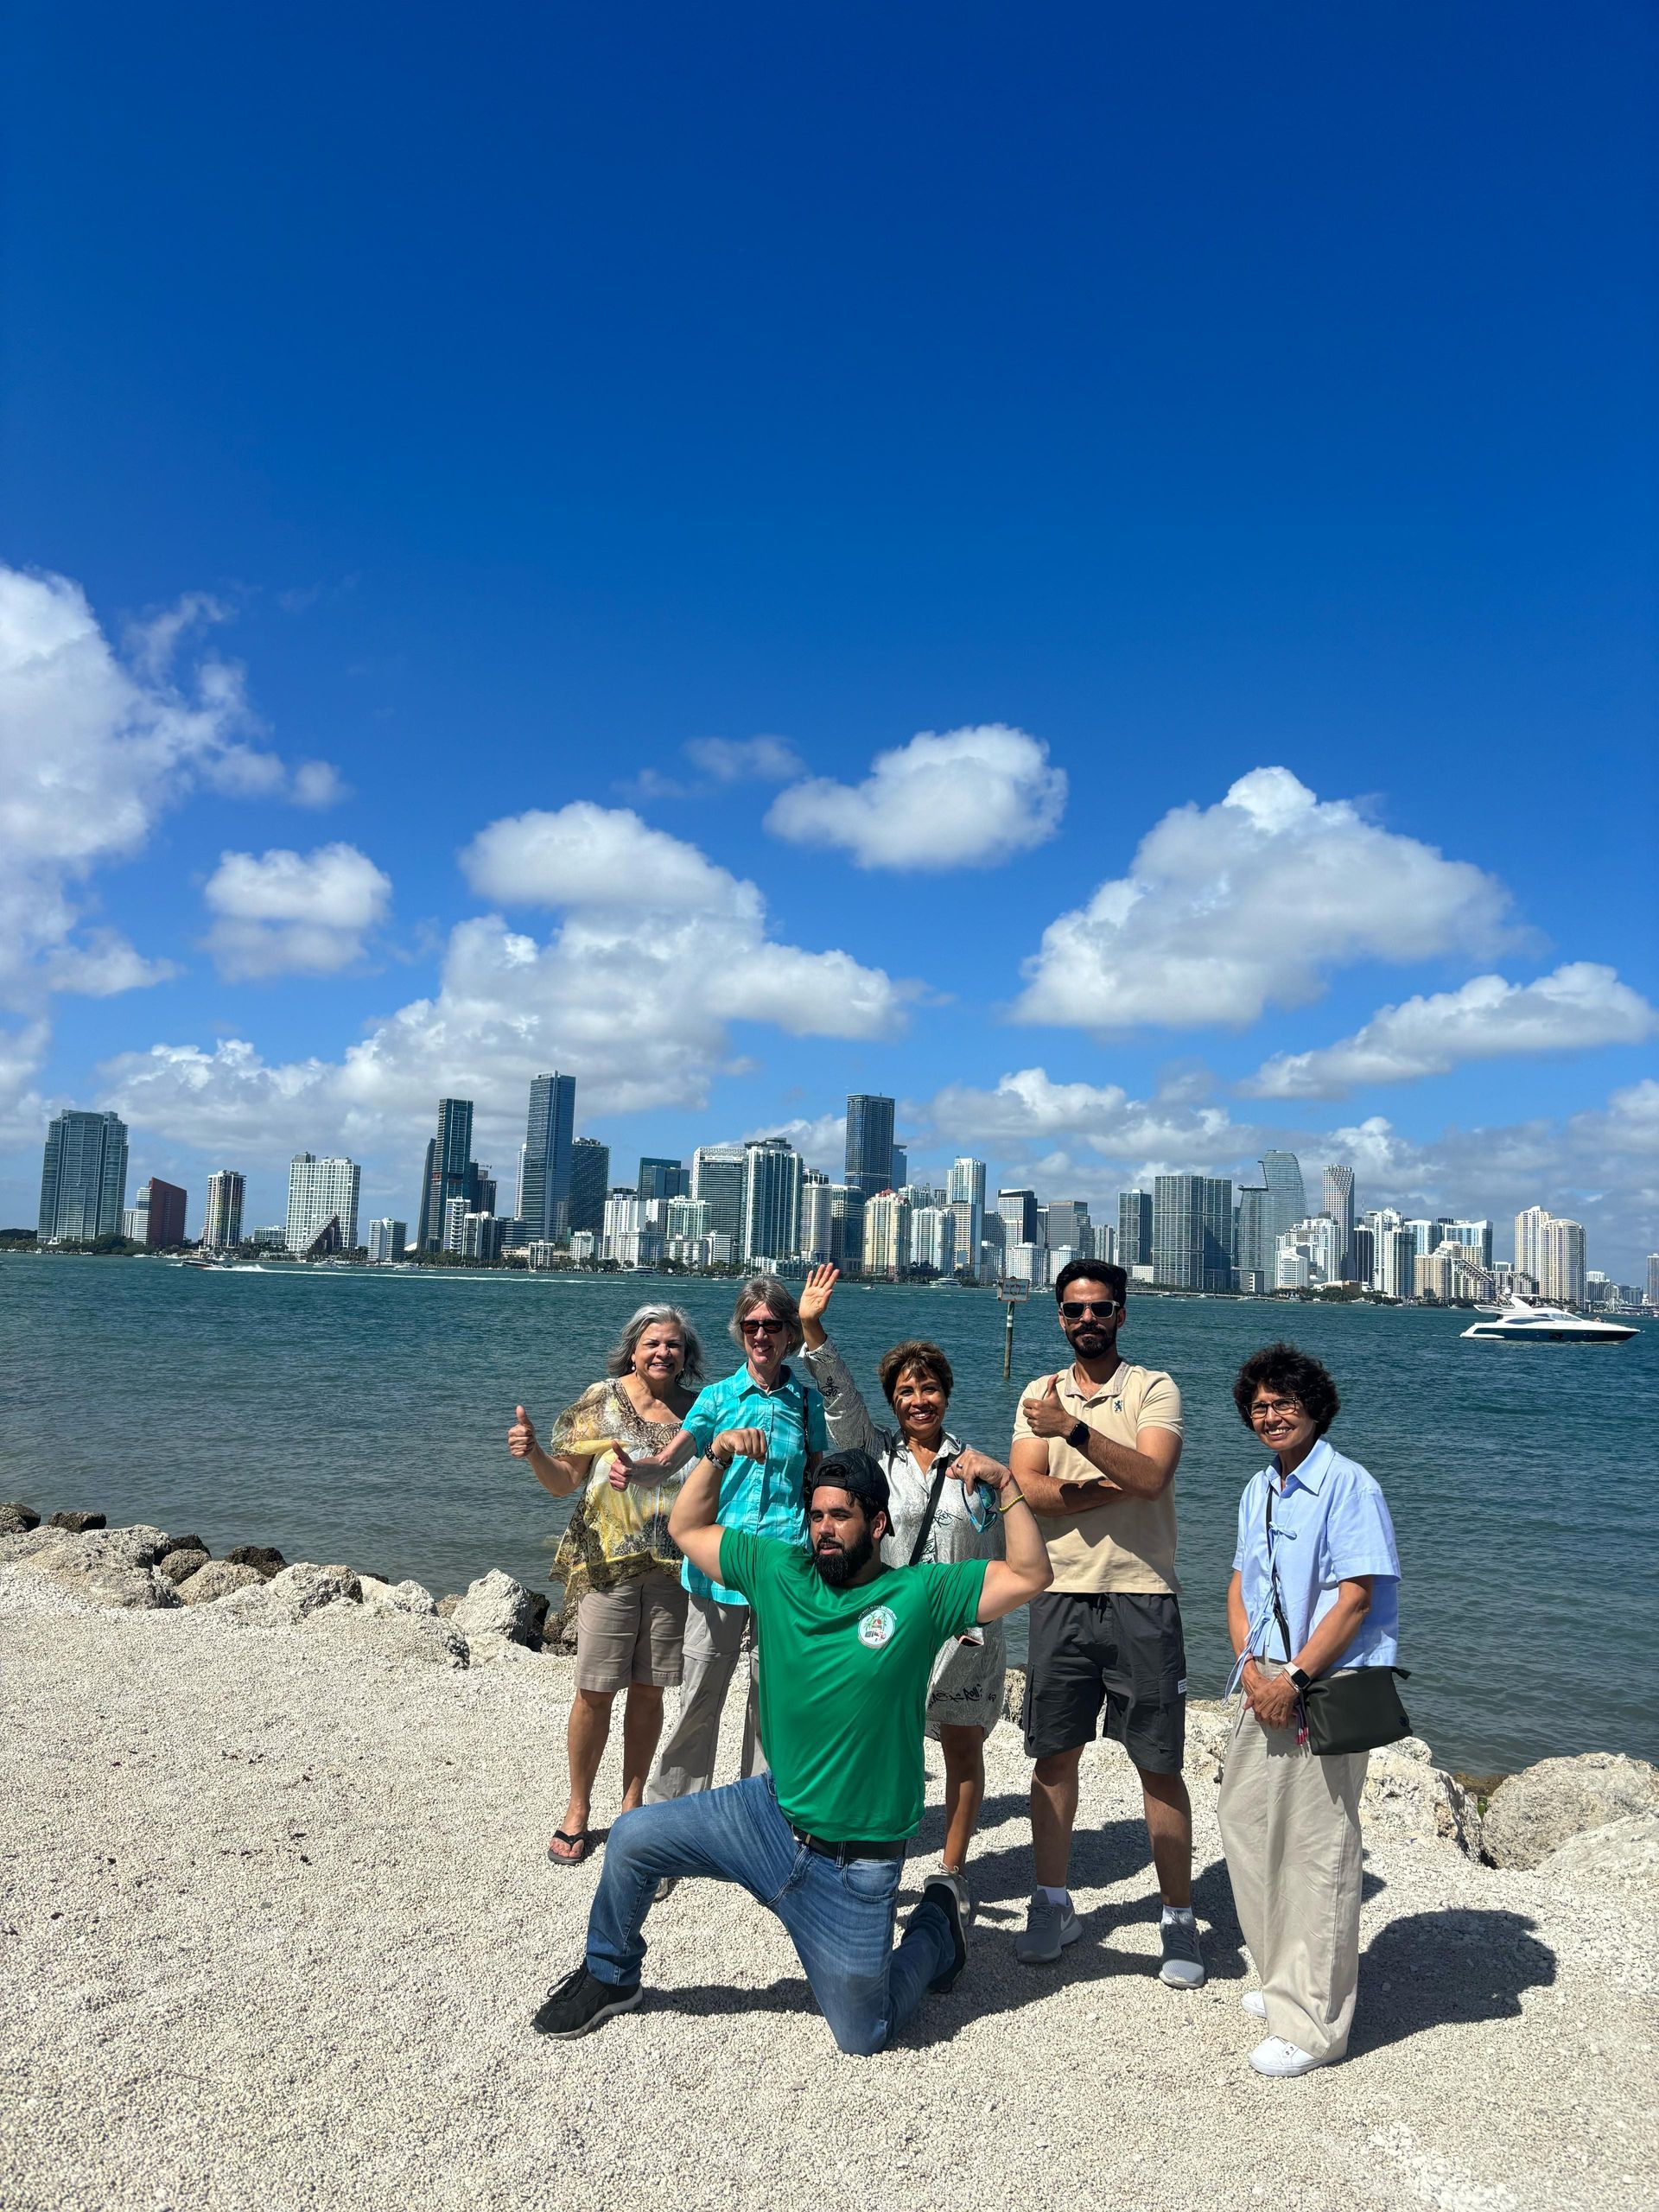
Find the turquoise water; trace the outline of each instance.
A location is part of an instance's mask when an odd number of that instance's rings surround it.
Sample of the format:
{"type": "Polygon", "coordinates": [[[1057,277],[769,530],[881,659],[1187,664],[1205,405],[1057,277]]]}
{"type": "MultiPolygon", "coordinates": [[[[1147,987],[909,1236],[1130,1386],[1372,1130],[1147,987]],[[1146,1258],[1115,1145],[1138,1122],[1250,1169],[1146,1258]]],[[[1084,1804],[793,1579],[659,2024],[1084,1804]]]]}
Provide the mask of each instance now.
{"type": "MultiPolygon", "coordinates": [[[[505,1452],[505,1433],[520,1398],[541,1424],[597,1374],[620,1324],[642,1297],[675,1288],[635,1279],[315,1271],[212,1274],[143,1261],[0,1259],[0,1496],[198,1532],[216,1553],[248,1541],[453,1590],[496,1564],[530,1581],[544,1580],[563,1511],[505,1452]]],[[[1659,1663],[1652,1621],[1659,1572],[1659,1325],[1623,1347],[1508,1346],[1460,1342],[1464,1317],[1435,1312],[1147,1298],[1132,1306],[1125,1352],[1173,1373],[1186,1399],[1187,1444],[1178,1480],[1183,1605],[1194,1693],[1218,1694],[1228,1669],[1224,1607],[1238,1495],[1255,1459],[1232,1407],[1230,1381],[1242,1357],[1287,1333],[1327,1362],[1345,1400],[1334,1439],[1383,1484],[1400,1535],[1408,1709],[1443,1762],[1483,1772],[1595,1747],[1659,1755],[1659,1663]]],[[[861,1379],[873,1392],[875,1355],[901,1337],[934,1336],[956,1365],[952,1427],[1002,1457],[1020,1386],[1065,1353],[1046,1300],[1019,1311],[1014,1381],[1001,1380],[1001,1310],[990,1295],[934,1287],[842,1287],[831,1319],[861,1379]]],[[[693,1281],[677,1287],[720,1369],[737,1357],[724,1335],[731,1286],[693,1281]]]]}

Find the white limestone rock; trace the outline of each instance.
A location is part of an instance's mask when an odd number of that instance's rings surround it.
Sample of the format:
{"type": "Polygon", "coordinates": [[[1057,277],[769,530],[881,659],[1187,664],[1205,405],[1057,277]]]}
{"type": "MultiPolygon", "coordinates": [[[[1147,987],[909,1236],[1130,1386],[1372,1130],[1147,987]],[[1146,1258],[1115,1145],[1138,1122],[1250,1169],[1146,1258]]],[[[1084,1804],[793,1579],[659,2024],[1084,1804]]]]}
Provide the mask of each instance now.
{"type": "Polygon", "coordinates": [[[1543,1761],[1503,1783],[1490,1799],[1483,1826],[1484,1856],[1498,1867],[1528,1869],[1537,1866],[1572,1837],[1632,1817],[1659,1811],[1659,1770],[1649,1763],[1615,1753],[1595,1752],[1543,1761]]]}
{"type": "Polygon", "coordinates": [[[355,1604],[361,1599],[361,1583],[356,1573],[344,1564],[320,1565],[309,1562],[297,1562],[273,1576],[264,1586],[266,1597],[291,1619],[298,1621],[322,1607],[343,1599],[355,1604]]]}
{"type": "Polygon", "coordinates": [[[1417,1841],[1452,1843],[1470,1857],[1480,1857],[1482,1827],[1475,1796],[1450,1773],[1435,1766],[1430,1747],[1421,1739],[1413,1737],[1371,1751],[1361,1800],[1362,1829],[1417,1841]]]}
{"type": "MultiPolygon", "coordinates": [[[[263,1591],[265,1580],[255,1568],[244,1564],[223,1560],[205,1561],[176,1585],[179,1603],[186,1606],[216,1603],[238,1590],[257,1586],[263,1591]]],[[[162,1572],[166,1573],[169,1563],[163,1560],[162,1572]]]]}
{"type": "Polygon", "coordinates": [[[503,1571],[496,1568],[472,1583],[450,1616],[455,1628],[467,1636],[502,1636],[524,1644],[537,1639],[539,1629],[537,1595],[503,1571]]]}
{"type": "Polygon", "coordinates": [[[304,1622],[308,1637],[393,1664],[407,1662],[457,1669],[468,1665],[469,1644],[448,1622],[391,1606],[366,1605],[341,1598],[313,1611],[304,1622]]]}
{"type": "Polygon", "coordinates": [[[1659,1812],[1629,1816],[1573,1836],[1541,1862],[1537,1872],[1567,1887],[1598,1893],[1616,1889],[1638,1891],[1659,1897],[1659,1812]]]}

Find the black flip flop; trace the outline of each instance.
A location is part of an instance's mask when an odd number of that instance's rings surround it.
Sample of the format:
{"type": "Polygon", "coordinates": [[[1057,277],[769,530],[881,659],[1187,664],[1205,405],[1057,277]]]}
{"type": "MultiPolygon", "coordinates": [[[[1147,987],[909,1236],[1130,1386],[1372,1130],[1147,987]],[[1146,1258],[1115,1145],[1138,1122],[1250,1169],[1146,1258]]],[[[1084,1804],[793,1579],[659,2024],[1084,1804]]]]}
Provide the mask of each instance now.
{"type": "Polygon", "coordinates": [[[550,1842],[546,1855],[551,1863],[563,1866],[576,1866],[583,1863],[592,1847],[593,1840],[591,1832],[586,1829],[574,1834],[555,1829],[553,1841],[579,1847],[573,1853],[568,1855],[555,1852],[550,1842]]]}

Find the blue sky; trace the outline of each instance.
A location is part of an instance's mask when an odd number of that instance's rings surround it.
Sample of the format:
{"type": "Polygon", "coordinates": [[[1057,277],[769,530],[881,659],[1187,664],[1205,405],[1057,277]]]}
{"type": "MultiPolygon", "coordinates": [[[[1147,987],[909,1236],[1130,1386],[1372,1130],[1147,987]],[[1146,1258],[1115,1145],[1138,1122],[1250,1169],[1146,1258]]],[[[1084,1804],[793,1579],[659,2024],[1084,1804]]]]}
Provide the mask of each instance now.
{"type": "Polygon", "coordinates": [[[1654,708],[1654,28],[1637,10],[505,10],[467,22],[415,10],[29,13],[12,133],[0,604],[0,1214],[32,1220],[43,1117],[59,1104],[118,1104],[133,1122],[133,1170],[185,1181],[238,1164],[264,1219],[294,1147],[351,1149],[372,1211],[407,1212],[439,1092],[477,1097],[484,1154],[509,1168],[529,1072],[573,1069],[582,1122],[617,1158],[787,1126],[826,1163],[849,1088],[893,1091],[923,1166],[973,1149],[1001,1174],[1099,1198],[1159,1166],[1238,1173],[1268,1141],[1355,1162],[1362,1197],[1503,1216],[1537,1201],[1591,1224],[1591,1263],[1625,1275],[1658,1241],[1654,708]]]}

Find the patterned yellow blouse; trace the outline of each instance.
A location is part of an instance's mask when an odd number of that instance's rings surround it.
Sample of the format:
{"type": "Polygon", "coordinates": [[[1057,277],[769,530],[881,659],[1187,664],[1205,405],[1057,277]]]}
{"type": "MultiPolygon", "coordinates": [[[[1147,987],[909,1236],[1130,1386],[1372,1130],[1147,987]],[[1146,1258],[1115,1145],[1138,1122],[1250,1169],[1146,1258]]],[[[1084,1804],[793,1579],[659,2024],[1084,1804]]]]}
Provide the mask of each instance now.
{"type": "MultiPolygon", "coordinates": [[[[588,1588],[606,1590],[630,1578],[661,1568],[677,1573],[683,1556],[668,1535],[668,1516],[683,1478],[682,1473],[668,1474],[654,1484],[631,1481],[621,1490],[610,1484],[611,1451],[595,1452],[552,1564],[551,1580],[563,1583],[562,1618],[569,1617],[588,1588]]],[[[601,1438],[612,1438],[632,1456],[654,1453],[671,1441],[680,1424],[647,1422],[639,1414],[618,1378],[608,1377],[593,1385],[556,1418],[546,1447],[555,1456],[601,1438]]]]}

